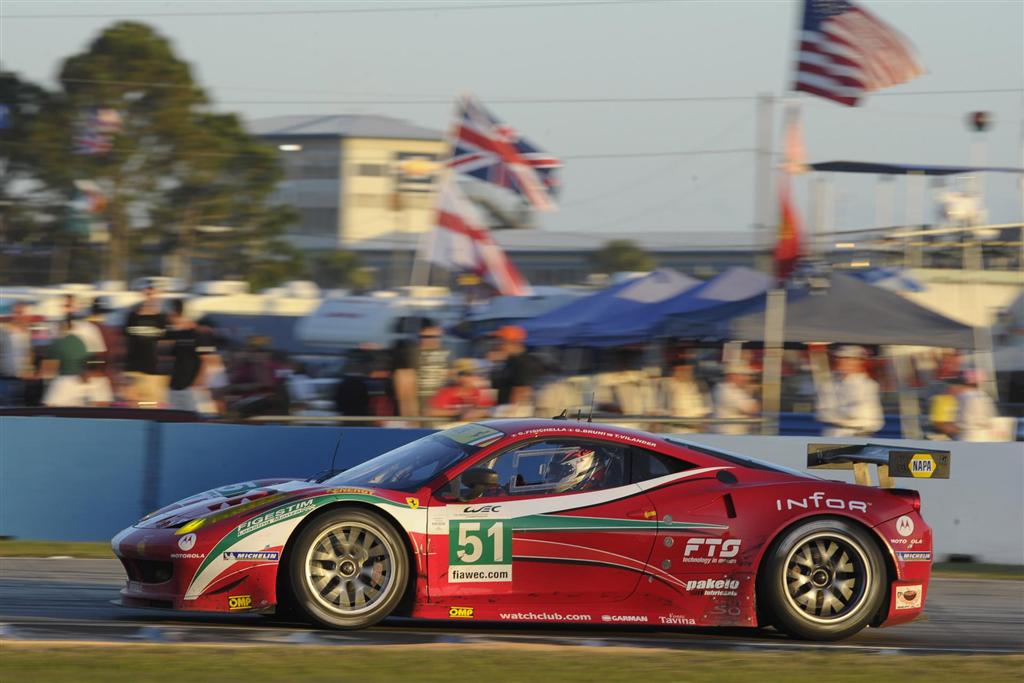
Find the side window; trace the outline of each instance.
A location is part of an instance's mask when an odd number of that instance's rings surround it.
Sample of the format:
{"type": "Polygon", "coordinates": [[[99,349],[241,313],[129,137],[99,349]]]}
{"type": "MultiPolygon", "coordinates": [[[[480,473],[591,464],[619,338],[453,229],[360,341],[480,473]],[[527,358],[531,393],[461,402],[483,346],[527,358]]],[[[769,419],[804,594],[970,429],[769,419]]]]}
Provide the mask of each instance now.
{"type": "Polygon", "coordinates": [[[631,472],[631,482],[636,483],[687,470],[695,467],[692,463],[659,453],[638,448],[634,448],[631,472]]]}
{"type": "Polygon", "coordinates": [[[548,440],[528,443],[496,455],[479,464],[498,473],[498,487],[485,493],[486,497],[523,496],[584,492],[616,487],[627,483],[627,464],[631,448],[614,444],[563,440],[548,440]]]}

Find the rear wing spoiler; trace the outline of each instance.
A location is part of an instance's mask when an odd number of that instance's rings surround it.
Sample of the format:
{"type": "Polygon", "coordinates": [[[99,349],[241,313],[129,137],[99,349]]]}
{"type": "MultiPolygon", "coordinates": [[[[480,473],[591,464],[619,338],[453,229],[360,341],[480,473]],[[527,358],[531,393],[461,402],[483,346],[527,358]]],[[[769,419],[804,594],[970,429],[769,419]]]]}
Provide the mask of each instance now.
{"type": "Polygon", "coordinates": [[[807,468],[812,469],[837,469],[854,470],[856,484],[871,486],[870,466],[875,465],[879,485],[882,488],[894,488],[893,478],[948,479],[950,472],[950,452],[918,448],[904,448],[878,444],[811,444],[807,448],[807,468]]]}

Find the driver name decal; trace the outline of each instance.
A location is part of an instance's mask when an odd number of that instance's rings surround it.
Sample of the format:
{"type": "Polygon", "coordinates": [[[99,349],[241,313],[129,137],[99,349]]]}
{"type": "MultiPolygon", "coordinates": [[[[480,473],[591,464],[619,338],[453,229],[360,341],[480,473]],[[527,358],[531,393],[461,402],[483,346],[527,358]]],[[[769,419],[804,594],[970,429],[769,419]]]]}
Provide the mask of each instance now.
{"type": "Polygon", "coordinates": [[[449,564],[448,579],[450,583],[493,582],[512,582],[512,529],[507,520],[449,520],[449,564]]]}

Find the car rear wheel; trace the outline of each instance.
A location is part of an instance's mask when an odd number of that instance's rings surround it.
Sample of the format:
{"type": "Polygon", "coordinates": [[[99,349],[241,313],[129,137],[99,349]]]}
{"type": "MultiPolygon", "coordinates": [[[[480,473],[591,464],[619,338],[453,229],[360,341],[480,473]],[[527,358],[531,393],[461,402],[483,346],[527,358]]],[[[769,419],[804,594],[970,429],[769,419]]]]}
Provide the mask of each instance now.
{"type": "Polygon", "coordinates": [[[353,629],[368,627],[387,617],[402,599],[409,576],[409,561],[402,540],[392,525],[380,516],[369,511],[342,508],[328,512],[316,518],[301,531],[290,553],[288,562],[290,587],[295,606],[311,619],[323,625],[334,628],[353,629]]]}
{"type": "Polygon", "coordinates": [[[852,523],[839,519],[819,519],[803,523],[784,533],[773,545],[765,559],[759,578],[759,589],[766,609],[779,629],[800,638],[815,640],[837,640],[851,636],[865,627],[876,614],[885,598],[886,566],[878,546],[864,530],[852,523]]]}

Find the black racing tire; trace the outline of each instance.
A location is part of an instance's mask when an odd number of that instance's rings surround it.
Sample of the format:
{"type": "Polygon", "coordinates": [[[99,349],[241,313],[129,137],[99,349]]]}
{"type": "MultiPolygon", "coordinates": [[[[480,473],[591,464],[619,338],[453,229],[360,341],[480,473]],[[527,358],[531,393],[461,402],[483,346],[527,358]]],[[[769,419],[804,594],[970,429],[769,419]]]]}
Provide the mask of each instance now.
{"type": "Polygon", "coordinates": [[[819,518],[803,522],[785,531],[772,545],[765,557],[757,580],[763,608],[778,629],[794,637],[818,641],[836,641],[852,636],[870,623],[887,597],[887,567],[876,542],[863,528],[851,522],[836,518],[819,518]]]}
{"type": "Polygon", "coordinates": [[[307,618],[326,627],[340,629],[358,629],[372,626],[392,613],[406,593],[410,563],[404,543],[393,525],[381,516],[370,511],[356,508],[337,508],[317,516],[302,528],[289,552],[287,563],[290,606],[298,610],[307,618]]]}

